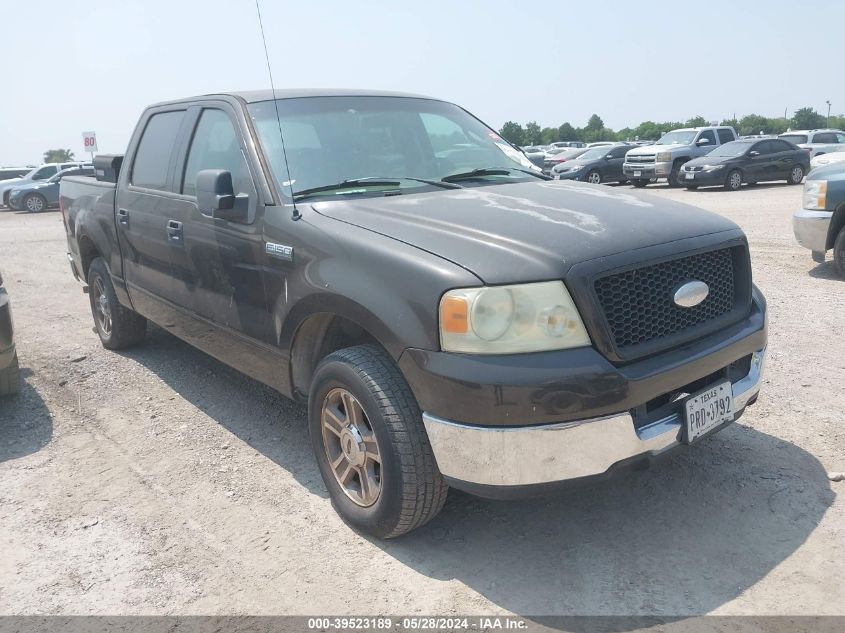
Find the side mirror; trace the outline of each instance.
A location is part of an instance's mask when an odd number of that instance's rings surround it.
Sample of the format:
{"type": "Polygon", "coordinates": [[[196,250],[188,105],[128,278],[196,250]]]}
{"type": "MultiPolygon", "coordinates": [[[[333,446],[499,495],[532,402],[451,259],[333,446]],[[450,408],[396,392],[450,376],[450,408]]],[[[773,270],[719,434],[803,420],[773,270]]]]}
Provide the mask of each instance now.
{"type": "Polygon", "coordinates": [[[208,169],[197,172],[196,185],[197,204],[201,213],[217,219],[222,219],[244,223],[248,222],[248,196],[244,194],[236,196],[234,191],[231,172],[220,169],[208,169]]]}
{"type": "Polygon", "coordinates": [[[760,154],[760,152],[755,150],[752,150],[748,152],[748,156],[751,157],[759,156],[760,154]]]}
{"type": "Polygon", "coordinates": [[[710,140],[707,138],[701,138],[697,141],[696,145],[701,146],[706,145],[710,143],[710,140]]]}
{"type": "Polygon", "coordinates": [[[604,160],[609,160],[613,158],[613,155],[611,154],[607,154],[604,158],[606,159],[604,160]]]}

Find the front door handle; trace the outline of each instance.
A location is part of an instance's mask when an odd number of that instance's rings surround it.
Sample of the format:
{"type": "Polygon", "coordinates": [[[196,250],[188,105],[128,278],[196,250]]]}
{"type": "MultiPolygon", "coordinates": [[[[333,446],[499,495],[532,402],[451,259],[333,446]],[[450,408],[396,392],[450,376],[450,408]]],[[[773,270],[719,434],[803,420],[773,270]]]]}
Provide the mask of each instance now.
{"type": "Polygon", "coordinates": [[[118,214],[118,220],[119,224],[123,226],[128,228],[129,223],[129,219],[128,210],[124,209],[118,209],[117,216],[118,214]]]}
{"type": "Polygon", "coordinates": [[[173,220],[169,220],[167,224],[167,231],[168,239],[172,242],[180,244],[182,243],[183,235],[183,231],[182,222],[177,221],[173,220]]]}

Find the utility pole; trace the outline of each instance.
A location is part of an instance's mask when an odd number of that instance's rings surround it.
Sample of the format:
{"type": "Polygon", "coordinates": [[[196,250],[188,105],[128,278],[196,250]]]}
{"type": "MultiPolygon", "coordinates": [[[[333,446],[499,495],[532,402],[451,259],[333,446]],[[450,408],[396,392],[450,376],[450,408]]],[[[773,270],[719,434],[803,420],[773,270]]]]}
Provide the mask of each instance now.
{"type": "Polygon", "coordinates": [[[831,107],[831,101],[827,99],[826,103],[828,107],[826,122],[826,127],[830,127],[830,122],[829,122],[831,107]]]}

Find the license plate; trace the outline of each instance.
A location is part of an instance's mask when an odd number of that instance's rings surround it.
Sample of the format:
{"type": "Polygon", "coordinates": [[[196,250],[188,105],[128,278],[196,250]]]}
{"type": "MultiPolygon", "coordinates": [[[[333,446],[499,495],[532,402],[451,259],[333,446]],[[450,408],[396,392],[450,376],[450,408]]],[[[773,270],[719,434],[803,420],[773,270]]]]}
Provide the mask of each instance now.
{"type": "Polygon", "coordinates": [[[727,421],[733,420],[734,416],[732,386],[730,380],[711,386],[688,397],[684,406],[686,426],[686,443],[692,443],[712,429],[727,421]]]}
{"type": "Polygon", "coordinates": [[[636,177],[640,177],[642,174],[642,172],[640,171],[634,171],[634,176],[636,177]]]}
{"type": "Polygon", "coordinates": [[[685,178],[688,180],[693,180],[695,175],[693,172],[688,172],[685,174],[685,178]]]}

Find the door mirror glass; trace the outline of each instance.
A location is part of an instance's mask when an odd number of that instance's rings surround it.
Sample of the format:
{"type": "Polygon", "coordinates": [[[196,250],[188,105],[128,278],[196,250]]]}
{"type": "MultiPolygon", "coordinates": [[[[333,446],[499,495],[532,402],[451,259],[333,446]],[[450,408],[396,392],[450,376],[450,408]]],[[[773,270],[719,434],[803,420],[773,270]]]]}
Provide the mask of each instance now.
{"type": "Polygon", "coordinates": [[[701,138],[697,141],[697,145],[700,146],[706,145],[710,143],[710,141],[708,138],[704,137],[705,138],[701,138]]]}
{"type": "Polygon", "coordinates": [[[756,150],[752,150],[748,152],[748,156],[751,157],[759,156],[760,154],[760,152],[756,150]]]}
{"type": "Polygon", "coordinates": [[[607,154],[605,157],[606,160],[609,160],[614,158],[613,154],[607,154]]]}
{"type": "Polygon", "coordinates": [[[202,214],[215,218],[244,223],[248,222],[248,194],[235,195],[233,185],[231,171],[219,169],[206,169],[198,172],[196,179],[196,192],[198,208],[202,214]]]}

